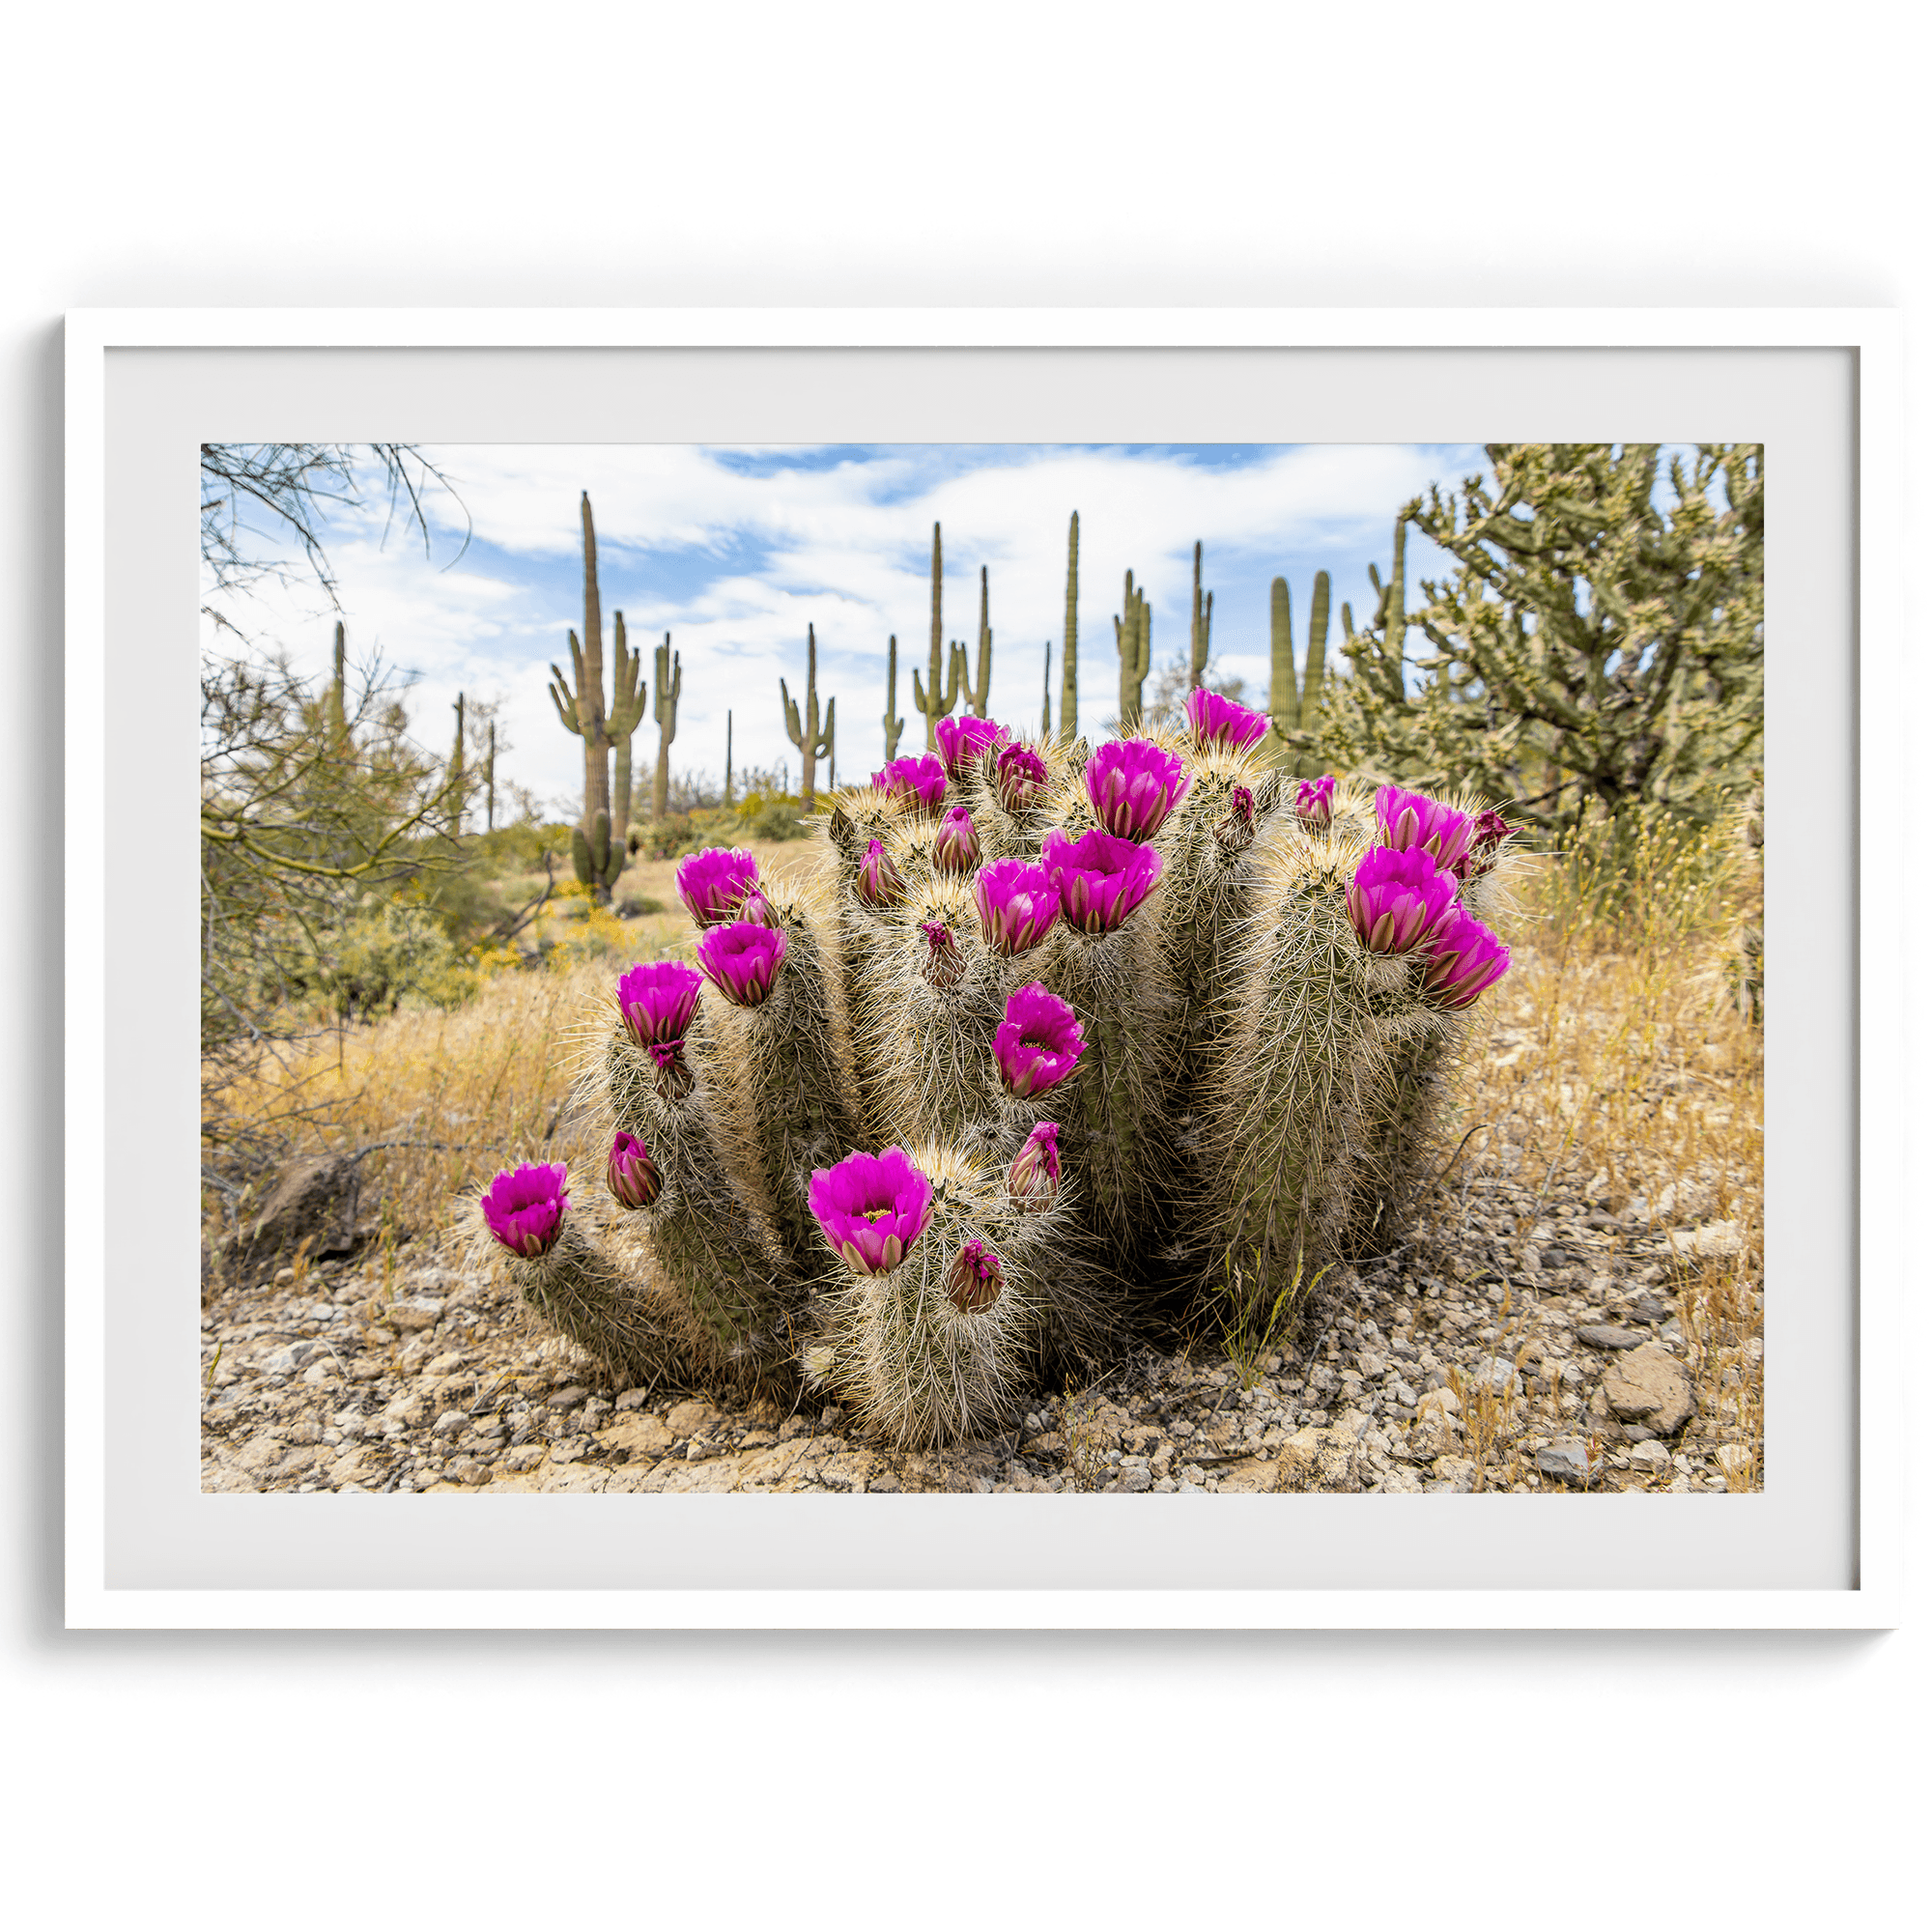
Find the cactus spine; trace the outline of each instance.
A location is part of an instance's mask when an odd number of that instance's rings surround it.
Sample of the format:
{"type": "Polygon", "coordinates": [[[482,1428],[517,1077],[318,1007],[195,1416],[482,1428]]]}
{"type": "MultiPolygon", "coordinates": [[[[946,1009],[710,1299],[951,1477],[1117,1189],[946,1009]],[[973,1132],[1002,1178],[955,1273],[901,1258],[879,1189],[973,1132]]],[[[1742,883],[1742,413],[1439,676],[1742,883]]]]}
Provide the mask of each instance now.
{"type": "Polygon", "coordinates": [[[1208,592],[1204,606],[1202,586],[1202,544],[1198,539],[1194,547],[1191,633],[1190,638],[1190,689],[1201,686],[1209,656],[1209,636],[1211,623],[1212,592],[1208,592]]]}
{"type": "Polygon", "coordinates": [[[583,552],[584,637],[581,643],[575,631],[568,634],[576,687],[554,663],[550,666],[553,681],[549,689],[561,724],[583,740],[584,767],[583,813],[572,840],[579,883],[590,888],[597,903],[608,903],[614,873],[606,874],[605,866],[594,863],[594,853],[601,847],[608,863],[610,808],[609,754],[611,747],[603,699],[603,640],[593,516],[586,491],[580,498],[583,552]],[[605,825],[602,835],[596,830],[600,814],[605,825]]]}
{"type": "Polygon", "coordinates": [[[620,870],[627,853],[632,809],[633,781],[632,735],[644,715],[646,693],[639,676],[641,652],[629,650],[622,611],[613,612],[615,662],[613,668],[613,700],[608,728],[614,748],[614,778],[611,818],[620,870]]]}
{"type": "Polygon", "coordinates": [[[883,715],[885,760],[889,764],[896,755],[897,747],[904,727],[904,720],[896,715],[896,635],[889,637],[889,644],[886,709],[883,715]]]}
{"type": "Polygon", "coordinates": [[[977,679],[961,677],[966,710],[982,720],[987,715],[993,644],[993,636],[988,620],[988,587],[986,567],[982,565],[980,609],[977,659],[977,679]]]}
{"type": "Polygon", "coordinates": [[[1078,633],[1077,624],[1079,517],[1076,509],[1070,516],[1064,639],[1060,735],[1062,742],[1071,743],[1078,731],[1078,633]]]}
{"type": "Polygon", "coordinates": [[[1143,592],[1136,590],[1131,569],[1125,573],[1123,614],[1115,618],[1117,649],[1121,660],[1119,696],[1120,729],[1124,735],[1138,729],[1142,713],[1142,687],[1151,666],[1151,611],[1143,592]]]}
{"type": "Polygon", "coordinates": [[[655,651],[656,692],[654,716],[659,727],[659,745],[653,797],[653,818],[660,821],[668,813],[669,748],[675,736],[677,708],[681,694],[681,661],[671,647],[670,633],[667,631],[664,642],[655,651]]]}
{"type": "Polygon", "coordinates": [[[829,701],[821,724],[815,678],[816,652],[814,627],[808,625],[808,674],[805,689],[806,705],[803,714],[797,701],[791,698],[782,676],[781,686],[788,737],[802,752],[801,809],[808,814],[815,808],[815,761],[832,751],[836,698],[829,701]]]}
{"type": "Polygon", "coordinates": [[[925,720],[927,753],[934,751],[936,744],[937,720],[950,714],[958,698],[964,649],[956,649],[949,654],[944,647],[942,617],[942,585],[943,566],[940,524],[935,521],[931,566],[931,621],[927,685],[923,688],[917,668],[913,673],[913,702],[925,720]],[[943,672],[947,680],[943,699],[940,689],[943,672]]]}

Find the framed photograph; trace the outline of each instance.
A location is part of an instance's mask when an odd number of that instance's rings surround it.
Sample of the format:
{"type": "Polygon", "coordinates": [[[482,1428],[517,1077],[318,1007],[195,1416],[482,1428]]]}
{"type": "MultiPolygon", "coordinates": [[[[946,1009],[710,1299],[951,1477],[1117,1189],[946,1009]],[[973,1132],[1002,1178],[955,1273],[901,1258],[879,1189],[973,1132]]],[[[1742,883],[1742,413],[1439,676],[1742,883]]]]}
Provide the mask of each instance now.
{"type": "Polygon", "coordinates": [[[1896,321],[1873,311],[80,311],[68,318],[67,1605],[71,1627],[1886,1627],[1898,1616],[1902,1548],[1903,936],[1886,895],[1902,819],[1902,403],[1896,321]]]}

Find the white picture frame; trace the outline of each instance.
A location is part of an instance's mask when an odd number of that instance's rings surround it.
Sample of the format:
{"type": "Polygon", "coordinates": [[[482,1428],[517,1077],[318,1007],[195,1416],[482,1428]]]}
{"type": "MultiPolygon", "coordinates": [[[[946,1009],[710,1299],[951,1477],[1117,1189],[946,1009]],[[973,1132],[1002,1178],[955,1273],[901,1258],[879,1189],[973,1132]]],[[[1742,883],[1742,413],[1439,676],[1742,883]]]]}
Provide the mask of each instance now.
{"type": "MultiPolygon", "coordinates": [[[[1858,930],[1805,935],[1782,913],[1797,876],[1889,877],[1901,861],[1903,741],[1903,403],[1897,319],[1879,310],[77,310],[67,319],[67,1618],[70,1628],[1881,1628],[1896,1622],[1902,1601],[1904,1246],[1904,932],[1895,895],[1848,892],[1858,930]],[[192,817],[180,777],[193,711],[179,642],[193,636],[192,457],[179,422],[144,430],[133,373],[157,356],[220,402],[195,438],[509,441],[506,412],[567,440],[630,440],[672,401],[626,379],[613,437],[583,436],[600,374],[691,356],[819,357],[884,408],[931,355],[1014,373],[1050,352],[1073,377],[1028,440],[1151,440],[1163,423],[1203,440],[1206,388],[1120,405],[1109,435],[1067,434],[1105,415],[1102,375],[1188,357],[1340,372],[1285,409],[1310,440],[1431,440],[1740,435],[1767,441],[1770,1092],[1766,1492],[1744,1497],[381,1497],[202,1495],[197,1479],[190,1144],[180,1080],[194,919],[164,895],[192,817]],[[1775,371],[1787,356],[1842,358],[1843,472],[1809,522],[1783,513],[1778,437],[1735,424],[1777,404],[1775,371]],[[99,873],[127,796],[151,812],[156,859],[144,1013],[118,1006],[99,873]],[[1838,1077],[1857,1106],[1825,1154],[1850,1190],[1841,1228],[1776,1182],[1794,1137],[1832,1115],[1805,1082],[1838,1077]],[[1593,362],[1705,358],[1657,385],[1679,399],[1640,422],[1588,392],[1593,362]],[[1795,702],[1780,611],[1837,611],[1814,656],[1848,727],[1832,740],[1833,703],[1795,702]],[[1644,1556],[1638,1584],[1574,1580],[1556,1548],[1580,1523],[1644,1556]],[[1777,1016],[1780,989],[1804,980],[1815,945],[1831,1038],[1807,1060],[1777,1016]],[[1779,1488],[1808,1496],[1805,1585],[1765,1580],[1781,1539],[1779,1488]],[[1282,1582],[1278,1547],[1298,1537],[1355,1552],[1357,1567],[1282,1582]],[[612,1541],[687,1552],[647,1586],[599,1563],[612,1541]],[[339,1554],[331,1572],[265,1583],[258,1566],[283,1541],[339,1554]],[[518,1582],[438,1544],[446,1526],[482,1524],[518,1582]],[[131,626],[117,584],[128,568],[151,568],[156,590],[131,626]],[[1801,1465],[1804,1411],[1833,1410],[1820,1468],[1801,1465]],[[1710,1531],[1721,1520],[1757,1554],[1724,1572],[1710,1531]],[[374,373],[400,355],[427,380],[384,390],[374,373]],[[1799,1362],[1843,1363],[1844,1386],[1803,1384],[1799,1362]],[[920,1581],[918,1551],[946,1546],[952,1568],[920,1581]],[[1842,582],[1800,579],[1835,543],[1842,582]],[[1780,1272],[1807,1239],[1806,1285],[1786,1292],[1780,1272]],[[516,365],[554,396],[509,399],[516,365]],[[127,1414],[132,1386],[158,1406],[139,1429],[127,1414]],[[1381,391],[1372,411],[1350,402],[1369,371],[1381,391]],[[1857,812],[1819,813],[1818,797],[1858,798],[1857,812]],[[1417,1572],[1378,1557],[1378,1546],[1424,1557],[1417,1572]],[[479,432],[449,433],[467,406],[479,432]]],[[[662,440],[748,440],[740,414],[700,439],[680,415],[662,440]]]]}

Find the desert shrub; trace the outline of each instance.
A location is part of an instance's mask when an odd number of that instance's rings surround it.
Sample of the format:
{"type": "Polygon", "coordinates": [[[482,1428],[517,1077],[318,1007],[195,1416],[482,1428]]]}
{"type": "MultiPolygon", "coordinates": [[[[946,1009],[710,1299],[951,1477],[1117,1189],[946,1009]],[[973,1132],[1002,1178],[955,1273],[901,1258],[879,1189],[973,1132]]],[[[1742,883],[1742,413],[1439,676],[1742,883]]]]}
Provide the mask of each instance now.
{"type": "Polygon", "coordinates": [[[620,901],[616,909],[617,917],[626,920],[651,916],[665,912],[667,908],[665,901],[657,897],[646,895],[628,895],[620,901]]]}

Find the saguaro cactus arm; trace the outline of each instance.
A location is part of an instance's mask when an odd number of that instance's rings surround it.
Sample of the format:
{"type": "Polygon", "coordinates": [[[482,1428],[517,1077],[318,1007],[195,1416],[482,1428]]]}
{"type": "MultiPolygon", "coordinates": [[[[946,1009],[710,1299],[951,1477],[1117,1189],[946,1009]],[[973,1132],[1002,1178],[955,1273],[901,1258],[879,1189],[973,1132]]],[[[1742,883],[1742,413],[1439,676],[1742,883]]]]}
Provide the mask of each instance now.
{"type": "Polygon", "coordinates": [[[653,801],[653,817],[659,821],[666,817],[668,802],[669,747],[675,736],[677,704],[681,696],[681,658],[671,647],[670,633],[667,632],[664,642],[655,651],[656,688],[654,715],[660,728],[660,740],[653,801]]]}
{"type": "Polygon", "coordinates": [[[977,678],[964,675],[964,647],[959,647],[962,664],[962,686],[967,710],[982,720],[987,715],[993,644],[993,635],[988,620],[988,590],[986,566],[982,566],[980,611],[977,661],[977,678]]]}
{"type": "Polygon", "coordinates": [[[1211,624],[1212,591],[1207,593],[1205,605],[1202,588],[1202,543],[1197,540],[1194,551],[1191,634],[1190,639],[1190,688],[1201,686],[1209,656],[1209,637],[1211,624]]]}
{"type": "Polygon", "coordinates": [[[613,669],[613,697],[609,728],[615,754],[611,816],[619,848],[627,852],[633,783],[632,735],[645,713],[647,690],[640,676],[641,652],[629,649],[622,611],[613,612],[615,659],[613,669]]]}
{"type": "Polygon", "coordinates": [[[816,659],[815,630],[808,625],[808,667],[804,712],[790,695],[783,677],[780,683],[788,737],[802,752],[801,807],[807,812],[812,810],[815,798],[815,761],[829,753],[833,742],[835,699],[827,706],[822,726],[815,681],[816,659]]]}
{"type": "Polygon", "coordinates": [[[1143,592],[1136,590],[1131,570],[1126,571],[1122,614],[1115,618],[1117,651],[1120,657],[1120,729],[1124,733],[1138,728],[1142,713],[1142,687],[1151,666],[1151,611],[1143,592]]]}

